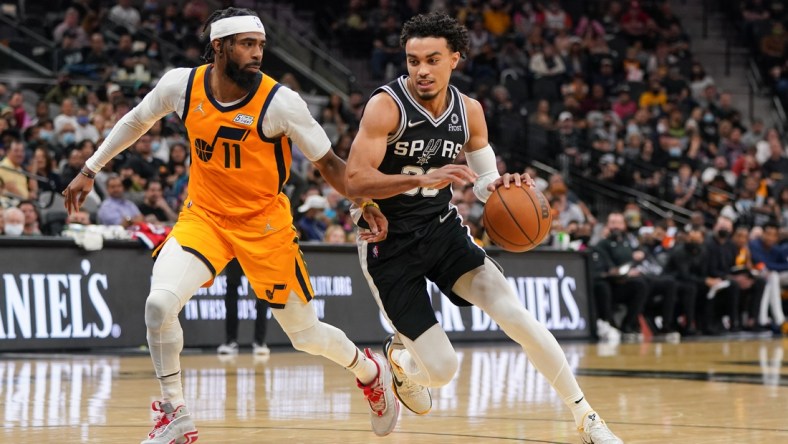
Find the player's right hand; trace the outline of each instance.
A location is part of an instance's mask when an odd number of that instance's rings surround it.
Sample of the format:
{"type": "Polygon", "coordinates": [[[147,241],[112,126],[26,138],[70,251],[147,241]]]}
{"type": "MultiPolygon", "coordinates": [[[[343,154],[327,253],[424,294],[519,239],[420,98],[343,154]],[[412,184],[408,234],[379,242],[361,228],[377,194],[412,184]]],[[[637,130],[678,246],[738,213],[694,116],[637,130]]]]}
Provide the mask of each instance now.
{"type": "Polygon", "coordinates": [[[78,211],[82,206],[88,195],[93,188],[94,180],[87,177],[82,174],[78,174],[65,189],[62,194],[63,194],[65,201],[65,209],[69,215],[78,211]]]}
{"type": "Polygon", "coordinates": [[[460,186],[464,186],[474,182],[477,179],[478,175],[466,165],[448,164],[423,176],[423,183],[422,187],[428,188],[439,189],[444,188],[452,183],[460,186]]]}
{"type": "Polygon", "coordinates": [[[369,243],[373,243],[381,241],[387,237],[388,229],[388,220],[377,206],[367,205],[362,212],[362,216],[366,221],[371,229],[367,230],[359,230],[358,235],[361,239],[369,243]]]}

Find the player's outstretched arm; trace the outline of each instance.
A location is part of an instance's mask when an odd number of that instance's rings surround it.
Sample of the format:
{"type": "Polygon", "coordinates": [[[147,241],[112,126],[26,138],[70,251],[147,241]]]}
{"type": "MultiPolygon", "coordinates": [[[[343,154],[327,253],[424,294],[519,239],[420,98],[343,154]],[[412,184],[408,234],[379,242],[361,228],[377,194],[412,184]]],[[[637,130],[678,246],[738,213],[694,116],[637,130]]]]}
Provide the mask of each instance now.
{"type": "Polygon", "coordinates": [[[102,169],[107,162],[127,148],[150,129],[157,120],[178,109],[178,105],[182,103],[190,70],[185,68],[171,70],[165,74],[156,86],[145,97],[140,104],[135,107],[118,121],[99,148],[86,162],[81,171],[63,191],[66,210],[70,214],[79,210],[93,187],[93,180],[96,173],[102,169]]]}

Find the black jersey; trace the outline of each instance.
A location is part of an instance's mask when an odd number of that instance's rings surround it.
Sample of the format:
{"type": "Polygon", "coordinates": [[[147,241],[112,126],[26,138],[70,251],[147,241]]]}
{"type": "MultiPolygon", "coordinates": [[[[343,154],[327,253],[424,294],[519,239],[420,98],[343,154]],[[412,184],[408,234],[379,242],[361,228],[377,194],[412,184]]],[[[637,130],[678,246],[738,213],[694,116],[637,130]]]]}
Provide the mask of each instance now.
{"type": "MultiPolygon", "coordinates": [[[[417,175],[424,174],[448,164],[452,164],[470,137],[465,106],[460,92],[453,86],[448,87],[448,107],[442,115],[436,118],[413,98],[406,88],[407,76],[403,76],[377,89],[372,95],[384,92],[392,96],[400,111],[399,124],[396,131],[388,136],[386,153],[382,162],[378,168],[383,174],[404,174],[417,175]]],[[[389,232],[394,233],[411,232],[446,211],[452,198],[451,186],[440,189],[416,188],[386,199],[376,200],[389,222],[389,232]]]]}

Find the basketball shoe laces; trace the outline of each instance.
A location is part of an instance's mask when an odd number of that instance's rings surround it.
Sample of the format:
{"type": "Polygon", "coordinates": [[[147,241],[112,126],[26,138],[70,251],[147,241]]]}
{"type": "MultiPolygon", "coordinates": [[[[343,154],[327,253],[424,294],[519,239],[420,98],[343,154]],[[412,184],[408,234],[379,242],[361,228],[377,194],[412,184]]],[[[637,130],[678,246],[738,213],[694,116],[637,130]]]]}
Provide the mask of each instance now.
{"type": "Polygon", "coordinates": [[[579,432],[584,435],[583,441],[592,444],[609,444],[607,443],[615,444],[622,443],[621,439],[616,436],[607,426],[605,421],[600,418],[595,418],[592,422],[591,420],[589,426],[586,430],[585,425],[578,427],[579,432]],[[590,439],[588,441],[584,440],[586,436],[590,439]]]}
{"type": "Polygon", "coordinates": [[[368,401],[371,409],[380,417],[383,416],[386,406],[386,402],[384,394],[384,388],[380,382],[380,369],[377,362],[373,361],[378,367],[378,374],[374,380],[367,385],[362,384],[357,378],[357,386],[362,389],[364,394],[368,401]]]}
{"type": "Polygon", "coordinates": [[[153,430],[149,434],[149,438],[155,438],[159,432],[165,428],[171,421],[170,417],[169,419],[170,414],[166,413],[161,407],[161,401],[154,401],[152,404],[152,410],[159,412],[155,418],[155,424],[153,430]]]}
{"type": "Polygon", "coordinates": [[[399,383],[397,386],[397,392],[401,394],[401,397],[408,399],[418,397],[425,388],[425,387],[414,382],[410,378],[406,376],[403,369],[391,360],[392,367],[397,367],[395,372],[400,377],[395,377],[395,383],[399,383]]]}

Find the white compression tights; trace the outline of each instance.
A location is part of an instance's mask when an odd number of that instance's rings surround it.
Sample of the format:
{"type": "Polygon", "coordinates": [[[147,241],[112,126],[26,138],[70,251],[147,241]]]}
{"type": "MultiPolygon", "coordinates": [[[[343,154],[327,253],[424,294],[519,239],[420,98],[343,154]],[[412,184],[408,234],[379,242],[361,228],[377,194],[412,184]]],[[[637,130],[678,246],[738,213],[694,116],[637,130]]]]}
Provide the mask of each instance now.
{"type": "Polygon", "coordinates": [[[311,354],[323,356],[344,367],[348,367],[356,357],[357,349],[342,331],[331,325],[319,321],[312,305],[304,303],[295,293],[291,292],[284,309],[273,309],[272,314],[287,335],[295,349],[311,354]]]}
{"type": "Polygon", "coordinates": [[[183,250],[175,238],[170,238],[162,248],[153,267],[151,290],[146,302],[145,311],[145,320],[147,328],[147,339],[155,371],[160,381],[163,399],[177,403],[183,401],[183,396],[180,377],[180,365],[179,356],[183,346],[183,334],[178,318],[178,313],[201,285],[212,278],[211,272],[203,262],[194,255],[183,250]]]}
{"type": "MultiPolygon", "coordinates": [[[[591,409],[586,402],[574,403],[584,397],[570,369],[563,351],[553,335],[526,310],[505,278],[488,258],[484,265],[463,275],[454,285],[453,291],[485,312],[500,326],[505,333],[523,347],[532,363],[554,388],[565,402],[574,411],[576,419],[591,409]]],[[[400,354],[397,359],[406,373],[416,383],[427,386],[436,387],[444,385],[452,379],[457,369],[457,358],[445,333],[439,325],[435,325],[413,341],[400,335],[407,351],[400,354]]]]}
{"type": "MultiPolygon", "coordinates": [[[[191,253],[184,251],[173,237],[163,247],[154,265],[151,290],[146,303],[145,316],[148,343],[155,371],[160,381],[163,399],[178,402],[183,400],[180,376],[180,364],[179,357],[183,347],[183,334],[178,317],[179,312],[201,285],[211,279],[211,273],[204,263],[191,253]]],[[[357,349],[341,330],[319,321],[311,304],[306,304],[292,292],[285,308],[271,310],[296,349],[312,354],[321,355],[345,367],[358,362],[351,370],[364,382],[374,379],[378,368],[362,356],[357,356],[357,349]]]]}

